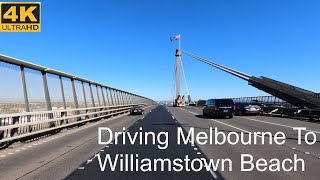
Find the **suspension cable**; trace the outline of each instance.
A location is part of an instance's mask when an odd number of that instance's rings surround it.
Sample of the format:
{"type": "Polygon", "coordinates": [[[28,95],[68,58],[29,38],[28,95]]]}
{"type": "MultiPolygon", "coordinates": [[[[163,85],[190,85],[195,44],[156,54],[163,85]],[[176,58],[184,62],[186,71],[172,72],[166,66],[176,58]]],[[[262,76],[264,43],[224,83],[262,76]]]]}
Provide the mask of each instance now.
{"type": "Polygon", "coordinates": [[[181,66],[182,70],[184,79],[186,87],[186,88],[188,95],[190,95],[187,82],[184,70],[182,62],[181,55],[180,57],[181,66]]]}
{"type": "Polygon", "coordinates": [[[192,54],[182,50],[179,50],[183,53],[193,58],[210,65],[215,67],[226,72],[238,77],[242,79],[247,81],[249,80],[251,76],[246,74],[232,69],[218,64],[212,62],[205,59],[192,54]]]}

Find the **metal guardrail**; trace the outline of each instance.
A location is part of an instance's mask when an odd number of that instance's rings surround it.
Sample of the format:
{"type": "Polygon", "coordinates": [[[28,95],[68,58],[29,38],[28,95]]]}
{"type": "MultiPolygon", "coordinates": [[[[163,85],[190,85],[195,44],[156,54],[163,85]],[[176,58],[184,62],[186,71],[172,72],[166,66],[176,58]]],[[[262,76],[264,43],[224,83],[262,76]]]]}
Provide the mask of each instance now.
{"type": "Polygon", "coordinates": [[[260,103],[266,105],[266,107],[263,107],[261,113],[265,115],[276,115],[290,117],[296,118],[300,118],[312,120],[320,120],[320,109],[303,109],[296,107],[293,105],[281,99],[274,96],[257,96],[255,97],[249,97],[231,98],[233,99],[235,103],[256,103],[254,102],[260,103]],[[268,106],[271,105],[278,105],[278,107],[276,106],[268,106]]]}
{"type": "Polygon", "coordinates": [[[320,109],[307,109],[293,108],[275,107],[266,107],[262,109],[262,114],[267,115],[278,115],[282,117],[287,117],[303,119],[310,120],[320,120],[320,109]]]}
{"type": "Polygon", "coordinates": [[[115,115],[128,112],[133,105],[141,104],[148,105],[155,104],[154,100],[132,93],[111,87],[67,73],[62,72],[38,65],[0,54],[0,70],[1,76],[0,83],[4,83],[8,86],[0,89],[0,147],[15,141],[46,135],[64,128],[115,115]]]}
{"type": "Polygon", "coordinates": [[[85,123],[91,121],[93,121],[108,117],[125,113],[129,111],[131,107],[138,104],[131,104],[127,105],[107,106],[89,108],[69,109],[64,109],[58,110],[37,112],[19,113],[7,115],[0,115],[0,145],[2,142],[3,145],[11,141],[20,140],[24,138],[28,138],[64,128],[85,123]]]}
{"type": "Polygon", "coordinates": [[[265,105],[272,105],[272,104],[281,106],[290,108],[295,106],[281,99],[274,96],[256,96],[254,97],[247,97],[231,98],[232,99],[233,99],[235,103],[255,103],[253,102],[261,103],[265,105]]]}
{"type": "MultiPolygon", "coordinates": [[[[108,86],[70,74],[62,72],[38,65],[0,54],[0,72],[3,70],[14,69],[14,75],[10,74],[1,74],[8,77],[15,76],[13,80],[9,82],[15,85],[10,91],[8,88],[0,88],[0,95],[3,96],[10,93],[11,96],[22,97],[20,100],[11,99],[7,102],[0,101],[0,105],[9,104],[1,108],[12,110],[12,105],[20,109],[12,112],[14,113],[20,111],[29,112],[41,109],[45,109],[50,111],[56,108],[54,106],[60,103],[59,108],[74,108],[104,106],[135,104],[141,103],[150,104],[154,103],[154,101],[148,98],[135,94],[108,86]],[[42,83],[36,85],[38,89],[43,89],[38,96],[43,97],[40,102],[31,99],[30,96],[35,90],[32,83],[36,81],[42,83]],[[40,108],[33,108],[35,102],[39,104],[40,108]],[[50,82],[50,80],[54,79],[55,83],[50,82]],[[28,75],[28,74],[36,73],[32,75],[34,76],[28,75]],[[55,88],[51,87],[55,85],[55,88]]],[[[7,111],[2,112],[0,106],[0,113],[12,113],[11,111],[7,111]]],[[[2,99],[7,97],[1,97],[2,99]]]]}

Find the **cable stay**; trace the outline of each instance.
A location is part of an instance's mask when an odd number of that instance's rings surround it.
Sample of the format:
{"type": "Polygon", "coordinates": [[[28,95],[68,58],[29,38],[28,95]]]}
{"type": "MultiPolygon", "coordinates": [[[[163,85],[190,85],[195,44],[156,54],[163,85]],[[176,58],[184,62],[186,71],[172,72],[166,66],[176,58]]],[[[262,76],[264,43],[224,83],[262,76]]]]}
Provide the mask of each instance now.
{"type": "Polygon", "coordinates": [[[268,78],[263,76],[259,77],[255,77],[238,71],[219,64],[215,63],[203,58],[182,50],[177,49],[176,55],[177,53],[180,57],[180,53],[183,53],[195,59],[205,63],[237,77],[242,79],[248,82],[248,84],[258,89],[270,94],[274,96],[290,103],[298,107],[316,108],[320,108],[320,97],[317,93],[307,90],[288,84],[268,78]]]}
{"type": "Polygon", "coordinates": [[[193,58],[198,60],[215,67],[228,73],[236,76],[244,80],[248,81],[252,76],[246,74],[235,70],[212,62],[200,57],[185,51],[181,50],[179,50],[183,53],[193,58]]]}

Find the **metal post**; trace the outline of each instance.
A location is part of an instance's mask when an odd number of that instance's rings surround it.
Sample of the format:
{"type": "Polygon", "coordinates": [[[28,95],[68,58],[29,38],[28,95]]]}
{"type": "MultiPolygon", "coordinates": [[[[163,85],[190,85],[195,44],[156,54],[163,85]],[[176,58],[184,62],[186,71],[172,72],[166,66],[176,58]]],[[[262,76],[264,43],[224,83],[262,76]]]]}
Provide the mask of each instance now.
{"type": "Polygon", "coordinates": [[[109,91],[111,100],[112,106],[114,105],[114,99],[112,95],[112,89],[110,87],[109,91]]]}
{"type": "Polygon", "coordinates": [[[22,82],[23,91],[25,104],[25,108],[26,112],[30,112],[29,102],[28,97],[27,88],[25,74],[24,68],[25,67],[21,66],[20,67],[22,82]]]}
{"type": "Polygon", "coordinates": [[[121,105],[120,92],[121,91],[117,91],[117,92],[118,105],[121,105]]]}
{"type": "Polygon", "coordinates": [[[100,87],[100,88],[102,95],[103,102],[104,106],[106,106],[106,102],[104,93],[103,88],[104,87],[100,87]]]}
{"type": "Polygon", "coordinates": [[[85,82],[81,81],[83,93],[85,105],[86,109],[88,106],[87,107],[86,95],[85,90],[84,83],[85,82]]]}
{"type": "Polygon", "coordinates": [[[125,103],[126,105],[129,104],[129,100],[128,97],[129,99],[129,94],[127,93],[125,93],[125,103]]]}
{"type": "MultiPolygon", "coordinates": [[[[21,75],[23,90],[25,105],[25,110],[26,112],[30,112],[30,108],[29,104],[28,95],[26,81],[24,67],[22,66],[20,66],[21,75]]],[[[31,116],[27,116],[27,122],[31,122],[31,116]]],[[[33,129],[31,125],[28,128],[28,129],[30,133],[33,129]]]]}
{"type": "MultiPolygon", "coordinates": [[[[66,105],[64,90],[63,84],[62,77],[63,76],[59,75],[59,79],[61,92],[63,104],[63,108],[65,109],[67,108],[66,105]]],[[[67,116],[67,112],[61,112],[61,117],[66,116],[67,116]]],[[[63,124],[64,120],[62,120],[61,122],[60,120],[60,125],[63,124]]],[[[68,122],[68,120],[65,121],[68,122]]]]}
{"type": "Polygon", "coordinates": [[[105,90],[107,98],[108,106],[112,105],[111,104],[110,101],[111,101],[108,91],[108,89],[109,88],[105,87],[105,90]]]}
{"type": "Polygon", "coordinates": [[[77,101],[77,96],[76,92],[74,79],[71,79],[72,90],[74,99],[75,107],[78,108],[79,108],[78,99],[77,101]]]}
{"type": "Polygon", "coordinates": [[[47,106],[47,110],[51,111],[52,110],[52,106],[49,92],[48,85],[47,81],[46,72],[42,71],[41,73],[42,73],[43,84],[45,97],[47,106]]]}
{"type": "Polygon", "coordinates": [[[68,108],[66,106],[66,102],[65,97],[63,84],[62,77],[60,74],[59,77],[60,85],[62,97],[64,109],[68,108]]]}
{"type": "Polygon", "coordinates": [[[115,97],[117,104],[118,106],[119,104],[118,91],[116,89],[115,92],[115,97]]]}
{"type": "Polygon", "coordinates": [[[122,105],[126,104],[124,102],[124,96],[123,98],[124,94],[123,92],[120,92],[121,101],[122,105]]]}
{"type": "Polygon", "coordinates": [[[92,90],[91,83],[89,83],[89,88],[91,96],[91,100],[92,100],[93,107],[95,107],[94,97],[93,94],[92,90]]]}
{"type": "Polygon", "coordinates": [[[101,105],[100,99],[98,91],[98,86],[96,84],[96,90],[98,101],[100,107],[101,105]]]}
{"type": "Polygon", "coordinates": [[[123,105],[122,100],[122,92],[120,91],[118,92],[119,96],[120,105],[123,105]]]}
{"type": "Polygon", "coordinates": [[[132,96],[133,95],[129,94],[129,104],[132,104],[132,96]]]}
{"type": "Polygon", "coordinates": [[[114,105],[117,105],[116,90],[115,91],[114,88],[112,92],[114,93],[112,93],[114,101],[114,105]]]}

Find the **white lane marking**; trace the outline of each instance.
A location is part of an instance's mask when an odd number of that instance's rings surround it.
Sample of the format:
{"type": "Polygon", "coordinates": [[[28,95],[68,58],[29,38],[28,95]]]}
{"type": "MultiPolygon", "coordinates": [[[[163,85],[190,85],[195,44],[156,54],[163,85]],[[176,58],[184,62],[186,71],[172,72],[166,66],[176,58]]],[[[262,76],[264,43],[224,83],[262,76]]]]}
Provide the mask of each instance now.
{"type": "Polygon", "coordinates": [[[145,118],[143,117],[142,117],[141,120],[145,118]]]}
{"type": "Polygon", "coordinates": [[[1,158],[6,157],[6,155],[2,155],[0,156],[1,158]]]}
{"type": "Polygon", "coordinates": [[[175,123],[178,123],[178,121],[175,121],[175,123]]]}
{"type": "Polygon", "coordinates": [[[295,150],[297,149],[293,147],[292,149],[295,150]]]}
{"type": "Polygon", "coordinates": [[[193,144],[191,144],[191,146],[196,146],[193,144]]]}
{"type": "MultiPolygon", "coordinates": [[[[258,122],[269,124],[280,126],[290,128],[294,128],[294,127],[286,125],[275,123],[265,121],[249,118],[242,118],[245,119],[258,122]]],[[[319,133],[320,135],[320,132],[309,130],[303,130],[305,131],[314,132],[315,133],[319,133]]]]}
{"type": "MultiPolygon", "coordinates": [[[[214,119],[209,119],[211,120],[224,125],[228,126],[233,128],[247,133],[251,133],[252,132],[236,127],[226,123],[224,123],[214,119]]],[[[193,113],[191,114],[199,115],[199,114],[191,112],[193,113]]],[[[184,110],[183,108],[182,110],[184,110]]]]}
{"type": "Polygon", "coordinates": [[[104,147],[108,147],[110,146],[106,146],[104,147]]]}
{"type": "Polygon", "coordinates": [[[194,148],[194,150],[198,150],[198,148],[194,148]]]}
{"type": "Polygon", "coordinates": [[[28,148],[23,148],[25,147],[21,148],[22,150],[26,150],[28,148]]]}
{"type": "Polygon", "coordinates": [[[85,167],[80,167],[77,169],[81,170],[85,169],[85,167]]]}
{"type": "Polygon", "coordinates": [[[215,178],[213,179],[217,179],[217,174],[211,169],[213,168],[210,168],[210,171],[211,175],[215,178]]]}
{"type": "Polygon", "coordinates": [[[198,155],[201,155],[201,152],[197,152],[198,155]]]}
{"type": "Polygon", "coordinates": [[[30,148],[33,146],[28,146],[30,148]]]}
{"type": "Polygon", "coordinates": [[[104,152],[104,150],[102,149],[99,151],[104,152]]]}
{"type": "Polygon", "coordinates": [[[15,152],[19,152],[20,150],[21,149],[17,149],[16,151],[15,149],[15,152]]]}
{"type": "Polygon", "coordinates": [[[174,115],[173,117],[172,115],[172,119],[175,119],[174,115]]]}
{"type": "Polygon", "coordinates": [[[305,154],[310,155],[310,152],[305,152],[305,154]]]}
{"type": "Polygon", "coordinates": [[[8,154],[10,155],[15,154],[10,152],[8,154]]]}
{"type": "Polygon", "coordinates": [[[100,153],[100,152],[96,154],[95,155],[95,156],[88,160],[87,161],[86,165],[87,164],[88,164],[92,162],[100,153]]]}
{"type": "Polygon", "coordinates": [[[248,131],[234,126],[230,125],[226,123],[224,123],[214,119],[211,119],[211,120],[219,123],[233,128],[247,133],[252,133],[248,131]]]}

